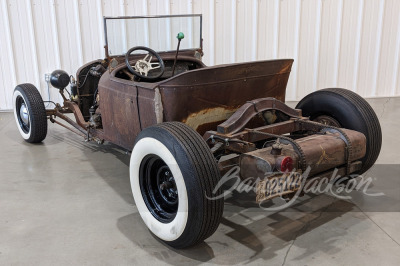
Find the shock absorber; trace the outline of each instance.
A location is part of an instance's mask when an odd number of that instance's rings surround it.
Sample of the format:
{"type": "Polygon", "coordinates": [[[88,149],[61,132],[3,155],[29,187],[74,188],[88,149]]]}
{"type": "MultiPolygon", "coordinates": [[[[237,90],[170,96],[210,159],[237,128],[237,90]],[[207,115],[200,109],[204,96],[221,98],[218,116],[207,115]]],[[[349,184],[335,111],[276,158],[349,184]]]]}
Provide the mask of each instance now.
{"type": "Polygon", "coordinates": [[[77,86],[75,78],[72,75],[70,81],[71,98],[72,101],[76,101],[78,98],[77,90],[77,86]]]}

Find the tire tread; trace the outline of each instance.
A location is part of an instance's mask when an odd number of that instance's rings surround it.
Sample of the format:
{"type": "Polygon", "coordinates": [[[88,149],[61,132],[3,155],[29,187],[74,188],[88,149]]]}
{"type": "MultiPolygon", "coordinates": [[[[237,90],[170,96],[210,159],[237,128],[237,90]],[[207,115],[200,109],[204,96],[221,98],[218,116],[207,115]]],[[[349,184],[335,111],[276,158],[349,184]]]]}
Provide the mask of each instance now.
{"type": "Polygon", "coordinates": [[[33,84],[26,83],[24,84],[20,84],[14,89],[19,91],[26,99],[26,104],[30,114],[30,120],[31,118],[30,124],[31,130],[30,137],[26,141],[30,143],[39,143],[43,141],[46,137],[48,128],[46,111],[43,100],[38,90],[33,84]]]}
{"type": "Polygon", "coordinates": [[[367,142],[367,151],[366,155],[363,160],[363,164],[362,169],[357,172],[361,173],[365,173],[368,169],[372,167],[379,155],[381,149],[382,141],[382,133],[381,128],[378,117],[372,108],[366,100],[356,93],[352,91],[346,89],[340,88],[328,88],[326,89],[319,90],[308,95],[299,102],[296,107],[301,109],[303,105],[308,103],[306,103],[309,98],[324,94],[333,95],[341,97],[345,101],[350,102],[358,111],[362,119],[366,126],[367,130],[366,134],[367,142]]]}
{"type": "MultiPolygon", "coordinates": [[[[223,213],[224,203],[224,199],[210,200],[205,197],[206,194],[209,198],[220,179],[220,173],[216,161],[204,139],[195,131],[184,123],[178,122],[165,122],[150,127],[156,130],[160,129],[164,132],[166,131],[174,137],[186,151],[186,154],[194,169],[198,190],[204,193],[201,200],[203,206],[198,206],[198,210],[202,210],[204,213],[200,217],[201,221],[197,221],[199,226],[186,238],[166,243],[176,248],[185,248],[197,244],[212,235],[218,227],[223,213]]],[[[220,189],[217,194],[221,193],[220,189]]],[[[149,130],[150,128],[144,129],[149,130]]]]}

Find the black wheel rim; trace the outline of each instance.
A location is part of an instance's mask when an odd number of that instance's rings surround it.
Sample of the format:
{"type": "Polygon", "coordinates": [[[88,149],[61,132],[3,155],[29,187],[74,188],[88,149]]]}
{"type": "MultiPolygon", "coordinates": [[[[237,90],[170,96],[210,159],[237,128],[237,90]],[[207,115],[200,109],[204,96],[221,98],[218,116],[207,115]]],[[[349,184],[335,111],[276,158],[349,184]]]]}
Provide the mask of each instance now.
{"type": "Polygon", "coordinates": [[[178,208],[178,193],[175,181],[171,171],[164,161],[157,155],[152,154],[146,156],[142,161],[139,170],[139,183],[143,199],[148,209],[157,220],[164,223],[169,223],[175,218],[178,208]]]}
{"type": "Polygon", "coordinates": [[[16,112],[18,120],[18,122],[23,132],[27,134],[30,130],[30,119],[29,115],[28,108],[24,100],[21,96],[18,96],[16,100],[16,112]]]}

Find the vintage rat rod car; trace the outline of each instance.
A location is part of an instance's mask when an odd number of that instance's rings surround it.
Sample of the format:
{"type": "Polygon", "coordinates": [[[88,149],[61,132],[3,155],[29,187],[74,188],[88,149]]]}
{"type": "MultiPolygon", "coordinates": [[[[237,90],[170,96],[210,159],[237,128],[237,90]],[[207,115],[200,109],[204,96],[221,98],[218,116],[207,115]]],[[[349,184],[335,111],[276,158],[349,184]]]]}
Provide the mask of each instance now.
{"type": "Polygon", "coordinates": [[[47,119],[83,136],[88,141],[111,142],[131,152],[130,177],[133,196],[138,210],[145,224],[154,235],[172,247],[183,248],[196,244],[212,235],[218,227],[224,206],[220,182],[223,175],[232,173],[235,166],[237,175],[244,180],[255,180],[256,201],[261,202],[277,197],[292,199],[306,183],[325,176],[330,176],[334,170],[336,175],[345,176],[364,173],[375,163],[381,148],[381,129],[377,116],[367,102],[352,91],[337,88],[319,90],[307,96],[293,109],[284,104],[286,88],[293,60],[289,59],[250,62],[207,67],[202,61],[201,15],[146,17],[104,17],[105,58],[87,63],[78,70],[75,78],[60,69],[50,75],[50,83],[62,94],[63,104],[55,104],[54,109],[46,109],[40,93],[32,84],[20,84],[15,89],[13,97],[15,119],[22,137],[29,143],[43,142],[47,133],[47,119]]]}

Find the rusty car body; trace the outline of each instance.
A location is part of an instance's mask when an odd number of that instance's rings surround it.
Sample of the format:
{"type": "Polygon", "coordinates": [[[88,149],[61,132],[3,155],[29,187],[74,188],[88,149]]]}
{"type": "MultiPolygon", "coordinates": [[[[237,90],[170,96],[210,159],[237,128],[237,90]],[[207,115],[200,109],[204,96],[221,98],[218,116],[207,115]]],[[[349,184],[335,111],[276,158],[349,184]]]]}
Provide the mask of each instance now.
{"type": "MultiPolygon", "coordinates": [[[[176,133],[180,127],[188,139],[191,133],[182,126],[169,124],[179,122],[184,124],[201,136],[214,161],[206,163],[218,165],[218,175],[224,175],[235,166],[240,166],[240,176],[243,180],[260,178],[256,188],[256,200],[260,202],[277,197],[291,198],[301,188],[302,182],[311,182],[315,177],[330,176],[333,171],[342,176],[364,172],[373,165],[379,153],[381,139],[379,122],[369,105],[360,97],[351,92],[340,89],[330,89],[319,92],[302,101],[295,110],[285,104],[285,94],[293,59],[269,60],[213,66],[206,66],[201,59],[203,52],[201,32],[201,15],[182,15],[178,16],[132,17],[104,18],[106,42],[105,49],[105,58],[89,62],[77,70],[76,79],[65,76],[65,71],[54,71],[52,85],[59,89],[64,102],[44,111],[46,118],[82,136],[88,141],[96,141],[100,144],[109,141],[129,151],[135,151],[140,133],[167,122],[165,127],[160,126],[157,130],[166,129],[176,133]],[[180,38],[177,50],[157,51],[165,67],[163,73],[151,80],[140,78],[127,70],[127,64],[132,66],[143,58],[144,53],[111,54],[108,25],[114,21],[142,19],[148,20],[169,19],[195,19],[200,24],[200,34],[198,46],[179,50],[180,38]],[[361,121],[360,127],[354,127],[341,112],[348,105],[346,112],[351,119],[361,121]],[[324,106],[330,105],[330,109],[311,110],[318,104],[319,98],[324,106]],[[71,95],[65,96],[67,83],[71,84],[71,95]],[[220,159],[229,154],[229,159],[220,159]],[[306,171],[308,176],[302,177],[306,171]]],[[[27,98],[15,95],[15,113],[17,124],[23,129],[33,130],[34,122],[32,107],[27,98]]],[[[173,247],[186,247],[201,241],[213,233],[217,227],[199,233],[196,239],[181,241],[167,237],[152,228],[154,224],[148,228],[158,237],[173,247]]],[[[176,184],[167,181],[158,186],[165,191],[176,184]]],[[[212,215],[216,220],[223,214],[220,210],[212,215]]],[[[154,217],[164,223],[167,216],[159,217],[153,213],[154,217]]],[[[44,139],[29,139],[25,139],[30,142],[38,142],[44,139]]],[[[168,190],[170,198],[172,192],[179,194],[176,190],[168,190]]],[[[153,60],[151,55],[148,63],[154,65],[153,60]]],[[[197,150],[202,150],[200,143],[197,150]]]]}

